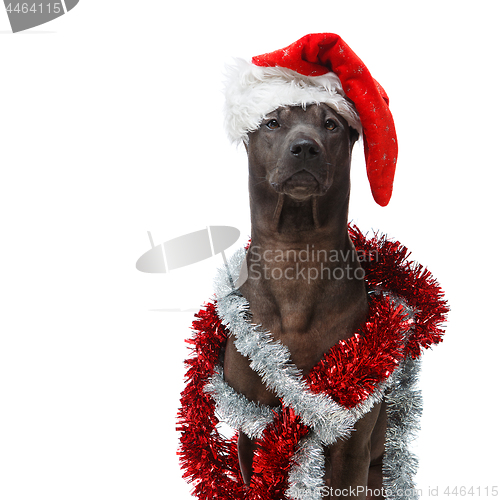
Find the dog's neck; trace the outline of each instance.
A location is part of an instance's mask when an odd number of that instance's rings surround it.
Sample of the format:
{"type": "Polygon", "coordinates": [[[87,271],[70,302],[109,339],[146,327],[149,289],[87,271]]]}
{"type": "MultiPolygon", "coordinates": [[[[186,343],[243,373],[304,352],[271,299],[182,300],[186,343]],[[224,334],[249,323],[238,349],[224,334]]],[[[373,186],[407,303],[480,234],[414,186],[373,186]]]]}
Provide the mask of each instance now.
{"type": "Polygon", "coordinates": [[[316,249],[329,251],[333,250],[344,251],[352,247],[348,236],[347,225],[349,197],[348,191],[333,201],[331,196],[311,197],[302,201],[295,200],[288,196],[267,191],[252,187],[253,182],[250,182],[250,203],[252,230],[251,235],[253,246],[266,250],[284,250],[310,245],[314,245],[316,249]]]}
{"type": "MultiPolygon", "coordinates": [[[[325,269],[348,268],[352,271],[361,267],[348,233],[347,219],[348,215],[349,189],[325,196],[311,197],[302,201],[294,200],[290,196],[274,193],[261,185],[255,184],[250,179],[250,203],[252,228],[249,255],[254,262],[266,263],[277,269],[274,278],[281,275],[287,267],[296,263],[291,261],[297,258],[297,252],[303,251],[299,267],[307,269],[325,269]],[[319,251],[323,257],[323,261],[317,257],[319,251]]],[[[248,283],[247,289],[252,285],[266,288],[272,293],[296,287],[298,283],[291,280],[283,280],[279,283],[272,279],[268,279],[261,273],[249,274],[254,283],[248,283]]],[[[334,294],[336,290],[343,290],[350,287],[352,279],[351,275],[336,273],[342,278],[333,280],[323,279],[316,279],[314,283],[308,282],[305,288],[327,289],[334,294]]]]}
{"type": "MultiPolygon", "coordinates": [[[[367,305],[363,279],[358,279],[355,273],[361,266],[356,252],[349,237],[347,224],[348,194],[341,201],[332,196],[296,201],[287,196],[280,200],[280,195],[261,197],[254,189],[251,193],[252,240],[247,255],[248,280],[239,288],[243,295],[249,300],[254,320],[279,335],[291,333],[336,330],[330,334],[334,342],[348,336],[364,317],[367,305]]],[[[320,358],[314,357],[314,363],[320,358]]]]}

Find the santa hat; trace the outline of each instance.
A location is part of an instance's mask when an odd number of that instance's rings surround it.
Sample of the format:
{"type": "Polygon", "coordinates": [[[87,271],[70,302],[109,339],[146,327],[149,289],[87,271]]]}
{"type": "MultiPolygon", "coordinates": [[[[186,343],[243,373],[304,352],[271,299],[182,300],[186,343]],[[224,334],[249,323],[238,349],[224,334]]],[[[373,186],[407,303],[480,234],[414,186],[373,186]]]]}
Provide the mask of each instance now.
{"type": "Polygon", "coordinates": [[[389,100],[384,90],[371,75],[365,65],[343,40],[336,34],[308,34],[284,49],[251,58],[252,63],[237,59],[235,66],[229,68],[226,86],[226,128],[232,141],[248,141],[248,133],[257,129],[266,115],[281,106],[304,106],[315,103],[325,103],[333,109],[363,136],[367,173],[374,199],[381,206],[387,205],[391,197],[397,158],[397,139],[393,120],[388,106],[389,100]]]}

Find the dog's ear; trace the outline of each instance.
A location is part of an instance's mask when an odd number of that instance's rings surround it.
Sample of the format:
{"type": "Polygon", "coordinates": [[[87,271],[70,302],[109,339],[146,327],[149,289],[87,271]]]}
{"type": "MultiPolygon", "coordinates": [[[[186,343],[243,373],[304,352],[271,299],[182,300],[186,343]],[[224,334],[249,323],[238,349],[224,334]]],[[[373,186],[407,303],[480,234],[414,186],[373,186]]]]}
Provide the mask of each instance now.
{"type": "Polygon", "coordinates": [[[350,136],[350,140],[351,148],[352,148],[356,141],[359,139],[359,135],[358,131],[351,127],[349,127],[350,136]]]}

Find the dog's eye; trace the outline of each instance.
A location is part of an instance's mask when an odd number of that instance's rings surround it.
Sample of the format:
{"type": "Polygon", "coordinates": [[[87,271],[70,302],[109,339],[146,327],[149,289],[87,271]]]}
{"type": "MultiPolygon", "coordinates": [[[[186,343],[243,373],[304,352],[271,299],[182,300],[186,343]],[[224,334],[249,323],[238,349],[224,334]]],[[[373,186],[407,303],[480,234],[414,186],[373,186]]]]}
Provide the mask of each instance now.
{"type": "Polygon", "coordinates": [[[325,123],[325,128],[328,130],[333,130],[336,128],[336,124],[334,120],[330,119],[327,119],[325,123]]]}
{"type": "Polygon", "coordinates": [[[280,125],[276,119],[273,119],[269,121],[266,125],[268,128],[273,130],[279,128],[280,126],[280,125]]]}

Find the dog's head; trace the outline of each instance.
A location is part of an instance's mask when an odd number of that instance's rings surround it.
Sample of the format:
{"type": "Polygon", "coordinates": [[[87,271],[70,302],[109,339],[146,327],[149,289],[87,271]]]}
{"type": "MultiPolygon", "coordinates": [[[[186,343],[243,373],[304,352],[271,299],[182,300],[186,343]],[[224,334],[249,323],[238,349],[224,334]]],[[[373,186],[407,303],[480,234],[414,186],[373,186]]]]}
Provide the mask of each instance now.
{"type": "MultiPolygon", "coordinates": [[[[316,33],[304,36],[283,49],[255,56],[250,61],[238,60],[227,71],[225,94],[225,123],[228,136],[235,142],[243,141],[248,144],[252,167],[255,153],[271,158],[277,171],[265,173],[276,190],[280,193],[279,201],[298,199],[308,196],[315,205],[326,198],[319,195],[337,185],[340,163],[312,168],[313,163],[321,164],[320,156],[345,157],[342,141],[334,137],[345,124],[338,116],[346,120],[349,126],[362,133],[367,174],[374,200],[381,206],[387,206],[391,197],[398,152],[396,132],[387,94],[360,59],[338,35],[330,33],[316,33]],[[302,107],[308,108],[301,117],[307,132],[297,131],[297,135],[317,143],[319,147],[299,146],[302,154],[316,156],[315,160],[300,158],[299,148],[295,148],[297,161],[302,163],[304,172],[287,182],[297,167],[286,154],[295,139],[293,129],[302,107]],[[271,131],[279,144],[265,140],[266,127],[277,127],[271,131]],[[330,113],[337,126],[332,135],[325,124],[330,113]],[[318,184],[316,187],[307,174],[311,175],[318,184]],[[259,148],[252,147],[254,142],[259,142],[259,148]],[[320,107],[311,103],[324,103],[320,107]],[[320,172],[328,166],[328,172],[320,172]]],[[[332,163],[328,157],[325,163],[332,163]]]]}
{"type": "Polygon", "coordinates": [[[348,195],[350,183],[350,168],[352,148],[359,135],[357,131],[348,126],[347,121],[326,104],[311,104],[304,108],[300,106],[289,106],[281,107],[267,115],[258,129],[250,134],[246,145],[249,161],[251,179],[265,189],[289,196],[296,201],[302,201],[314,196],[323,196],[330,190],[337,191],[339,196],[348,195]]]}

